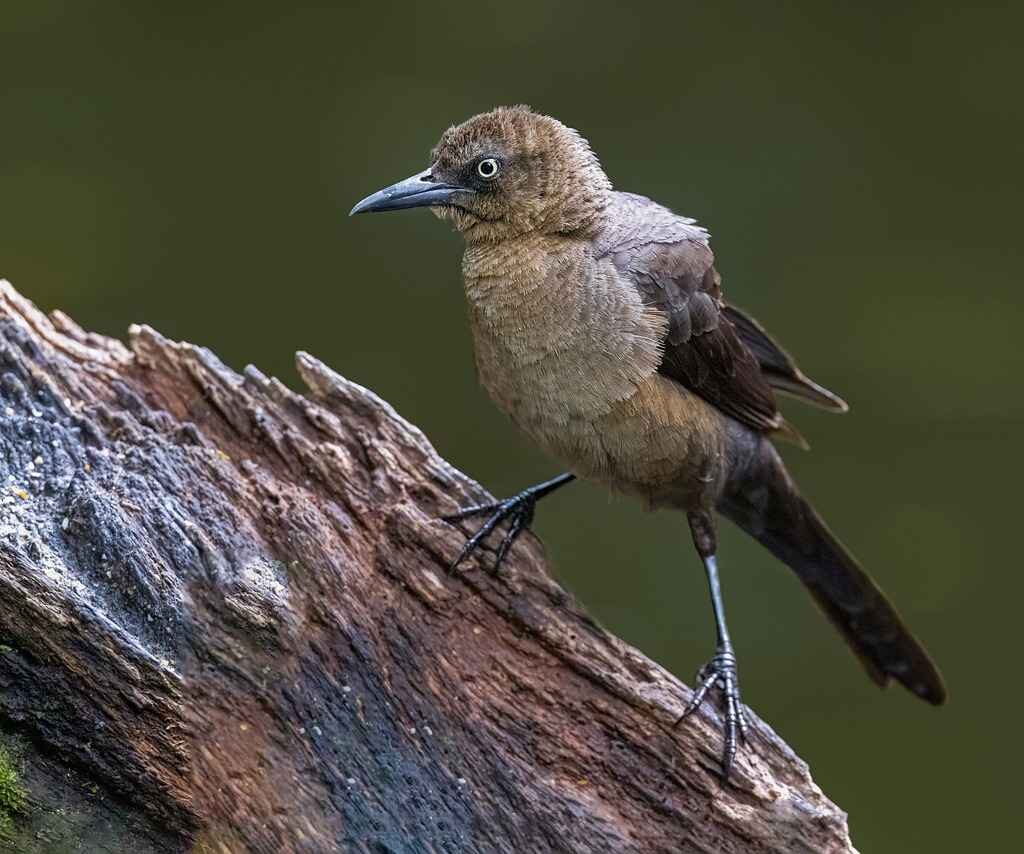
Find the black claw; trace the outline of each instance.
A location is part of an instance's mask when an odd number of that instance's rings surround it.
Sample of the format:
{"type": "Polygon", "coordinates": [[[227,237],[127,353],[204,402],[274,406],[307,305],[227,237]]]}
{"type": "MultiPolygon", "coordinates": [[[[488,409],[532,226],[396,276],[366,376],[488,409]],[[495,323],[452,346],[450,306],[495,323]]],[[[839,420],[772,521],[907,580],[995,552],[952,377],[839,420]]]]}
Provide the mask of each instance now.
{"type": "Polygon", "coordinates": [[[747,744],[749,725],[740,695],[735,657],[730,648],[720,649],[712,659],[702,667],[698,675],[699,686],[695,691],[690,701],[676,722],[676,726],[698,709],[714,686],[720,689],[724,703],[724,739],[722,761],[722,775],[724,783],[728,781],[739,744],[747,744]]]}
{"type": "Polygon", "coordinates": [[[524,530],[528,530],[533,520],[537,501],[576,479],[573,473],[566,473],[526,489],[510,499],[462,508],[454,514],[442,518],[451,524],[475,515],[490,514],[485,522],[467,541],[450,568],[451,573],[481,545],[484,539],[502,522],[510,519],[511,523],[497,550],[494,571],[497,572],[512,546],[524,530]]]}
{"type": "Polygon", "coordinates": [[[454,514],[443,517],[445,521],[452,523],[477,515],[490,514],[481,527],[467,540],[456,559],[448,570],[453,573],[463,561],[479,548],[485,538],[500,524],[506,520],[511,520],[509,528],[498,547],[493,571],[497,572],[513,544],[524,530],[528,529],[533,520],[537,497],[531,490],[526,490],[513,497],[505,500],[463,508],[454,514]]]}

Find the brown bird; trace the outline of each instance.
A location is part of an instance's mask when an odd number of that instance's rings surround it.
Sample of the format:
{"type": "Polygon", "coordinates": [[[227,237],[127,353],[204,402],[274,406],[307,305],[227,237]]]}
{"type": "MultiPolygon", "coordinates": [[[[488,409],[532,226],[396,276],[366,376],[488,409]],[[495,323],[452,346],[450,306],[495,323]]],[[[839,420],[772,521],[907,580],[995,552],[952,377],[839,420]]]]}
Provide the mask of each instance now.
{"type": "Polygon", "coordinates": [[[585,139],[558,121],[521,106],[496,109],[448,129],[432,152],[429,169],[361,200],[351,213],[429,206],[438,217],[451,221],[467,242],[462,267],[479,379],[500,408],[543,449],[570,471],[504,501],[464,509],[449,520],[487,516],[452,566],[457,566],[503,521],[509,525],[498,549],[495,569],[532,518],[537,500],[580,476],[659,506],[683,510],[707,574],[717,633],[715,654],[701,670],[695,692],[680,720],[695,711],[713,687],[722,690],[725,711],[723,773],[726,777],[748,728],[740,698],[735,653],[726,625],[716,561],[715,510],[733,521],[794,570],[877,684],[884,686],[892,677],[929,703],[942,704],[947,694],[937,669],[881,591],[798,492],[771,440],[778,438],[806,445],[777,409],[776,391],[839,413],[848,410],[843,400],[808,378],[755,320],[724,300],[706,229],[643,196],[615,191],[585,139]]]}

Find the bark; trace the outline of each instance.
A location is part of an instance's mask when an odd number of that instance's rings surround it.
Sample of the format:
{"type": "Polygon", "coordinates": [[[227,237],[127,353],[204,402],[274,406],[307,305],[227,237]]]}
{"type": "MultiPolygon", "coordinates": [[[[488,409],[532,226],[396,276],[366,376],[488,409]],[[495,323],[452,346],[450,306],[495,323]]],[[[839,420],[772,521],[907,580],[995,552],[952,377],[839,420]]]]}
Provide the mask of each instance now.
{"type": "Polygon", "coordinates": [[[132,327],[126,344],[85,332],[59,311],[47,318],[4,281],[0,293],[0,718],[27,743],[29,803],[14,819],[19,828],[54,805],[53,780],[73,771],[107,808],[109,840],[88,850],[252,852],[851,852],[845,816],[812,782],[805,764],[756,716],[752,749],[742,752],[728,787],[719,783],[720,724],[713,703],[678,728],[672,727],[691,692],[663,669],[601,628],[546,572],[541,547],[530,535],[520,540],[499,576],[487,571],[493,551],[454,577],[446,572],[465,535],[438,518],[459,505],[488,498],[486,491],[442,460],[422,434],[379,398],[300,352],[301,395],[252,367],[236,375],[206,349],[167,340],[148,327],[132,327]]]}

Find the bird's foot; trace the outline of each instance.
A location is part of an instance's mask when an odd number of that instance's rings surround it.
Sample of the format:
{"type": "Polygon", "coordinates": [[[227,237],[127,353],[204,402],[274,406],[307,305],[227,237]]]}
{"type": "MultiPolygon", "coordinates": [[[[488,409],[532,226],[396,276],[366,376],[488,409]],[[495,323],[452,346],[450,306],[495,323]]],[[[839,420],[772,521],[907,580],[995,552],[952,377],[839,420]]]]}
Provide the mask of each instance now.
{"type": "Polygon", "coordinates": [[[746,744],[749,730],[749,724],[740,696],[735,655],[731,649],[720,647],[715,656],[700,669],[697,676],[697,687],[688,705],[676,722],[677,725],[697,710],[713,687],[718,687],[721,691],[725,708],[724,745],[722,761],[722,778],[727,782],[739,744],[746,744]]]}
{"type": "Polygon", "coordinates": [[[487,519],[475,533],[468,539],[449,569],[451,573],[481,545],[484,539],[503,521],[510,520],[510,524],[497,550],[493,571],[497,572],[511,547],[522,532],[528,529],[533,520],[538,497],[536,488],[531,487],[508,499],[462,508],[456,513],[442,518],[451,524],[473,516],[487,515],[487,519]]]}

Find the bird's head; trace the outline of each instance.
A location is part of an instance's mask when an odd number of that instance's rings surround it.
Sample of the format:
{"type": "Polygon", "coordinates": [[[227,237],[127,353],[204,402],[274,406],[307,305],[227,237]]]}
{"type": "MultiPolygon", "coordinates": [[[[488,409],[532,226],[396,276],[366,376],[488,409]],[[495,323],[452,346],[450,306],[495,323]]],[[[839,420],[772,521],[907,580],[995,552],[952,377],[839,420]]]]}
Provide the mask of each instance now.
{"type": "Polygon", "coordinates": [[[432,152],[429,169],[362,199],[352,210],[351,214],[429,206],[440,218],[450,219],[469,241],[496,241],[531,232],[554,234],[578,232],[593,224],[604,206],[611,186],[590,146],[577,132],[553,118],[532,112],[527,106],[497,108],[446,130],[432,152]]]}

